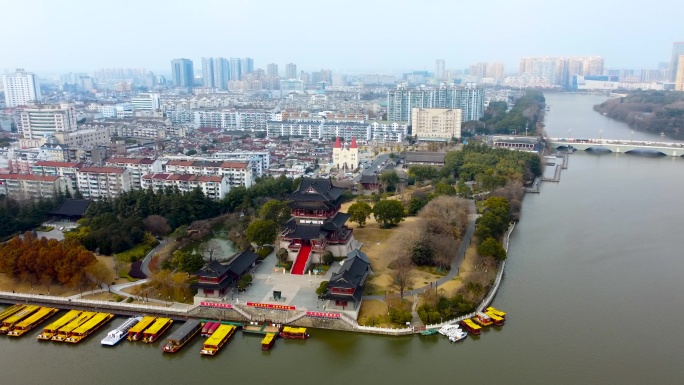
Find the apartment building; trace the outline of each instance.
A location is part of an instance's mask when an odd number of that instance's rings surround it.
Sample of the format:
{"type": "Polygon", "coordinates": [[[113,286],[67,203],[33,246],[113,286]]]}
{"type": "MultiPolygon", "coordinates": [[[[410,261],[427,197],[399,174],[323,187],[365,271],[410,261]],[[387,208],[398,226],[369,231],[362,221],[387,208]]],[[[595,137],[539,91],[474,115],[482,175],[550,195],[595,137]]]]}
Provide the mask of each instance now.
{"type": "Polygon", "coordinates": [[[83,196],[87,199],[97,200],[106,198],[113,199],[125,192],[131,190],[131,180],[129,170],[125,168],[107,167],[83,167],[77,171],[77,183],[78,189],[83,196]]]}
{"type": "Polygon", "coordinates": [[[157,159],[145,158],[110,158],[105,163],[106,167],[124,168],[129,171],[131,184],[131,189],[133,190],[142,188],[142,179],[144,175],[158,173],[162,172],[162,161],[157,159]]]}
{"type": "Polygon", "coordinates": [[[265,131],[268,120],[270,120],[272,115],[270,111],[250,110],[216,110],[212,111],[194,111],[194,128],[209,127],[221,128],[226,130],[249,131],[265,131]]]}
{"type": "Polygon", "coordinates": [[[72,132],[77,130],[76,114],[74,104],[64,103],[56,105],[32,105],[23,109],[20,114],[20,121],[19,128],[23,139],[36,141],[34,145],[29,147],[37,147],[44,143],[47,137],[53,136],[57,132],[72,132]]]}
{"type": "Polygon", "coordinates": [[[66,181],[71,193],[74,193],[77,187],[77,171],[85,165],[79,162],[44,161],[37,161],[31,168],[31,174],[42,176],[57,176],[64,177],[66,181]]]}
{"type": "Polygon", "coordinates": [[[408,125],[402,122],[380,121],[374,121],[369,124],[370,130],[370,136],[369,141],[382,142],[402,142],[408,134],[408,125]]]}
{"type": "Polygon", "coordinates": [[[162,190],[168,188],[176,188],[180,191],[186,193],[190,192],[198,188],[207,196],[213,199],[223,199],[230,190],[230,185],[228,177],[219,175],[208,176],[202,175],[176,174],[158,173],[145,175],[142,180],[142,188],[145,189],[151,188],[156,191],[162,190]]]}
{"type": "Polygon", "coordinates": [[[264,175],[270,167],[270,152],[266,151],[235,151],[233,152],[218,152],[213,154],[211,160],[218,160],[238,162],[249,162],[252,167],[252,174],[253,178],[258,178],[264,175]]]}
{"type": "Polygon", "coordinates": [[[22,69],[17,69],[17,71],[13,74],[2,75],[2,80],[4,87],[5,104],[7,108],[14,108],[14,107],[27,105],[31,102],[40,102],[41,96],[41,91],[39,82],[37,76],[32,73],[27,72],[22,69]]]}
{"type": "Polygon", "coordinates": [[[412,115],[412,124],[413,134],[418,140],[427,141],[449,141],[453,139],[457,139],[461,137],[461,111],[457,109],[429,109],[413,108],[412,115]]]}
{"type": "Polygon", "coordinates": [[[461,117],[463,122],[468,121],[478,120],[484,115],[485,105],[485,93],[483,89],[470,87],[460,88],[453,87],[449,88],[443,87],[442,88],[426,89],[415,89],[399,88],[395,90],[388,91],[388,105],[387,110],[388,120],[407,123],[412,121],[411,115],[413,108],[419,108],[423,109],[434,108],[457,109],[461,110],[461,117]]]}
{"type": "Polygon", "coordinates": [[[181,159],[173,159],[163,165],[163,172],[170,174],[184,174],[204,176],[221,176],[226,177],[227,182],[231,188],[240,186],[251,187],[253,180],[252,169],[249,162],[239,162],[203,160],[189,159],[185,160],[181,159]]]}
{"type": "Polygon", "coordinates": [[[66,192],[67,186],[66,178],[61,176],[48,176],[25,174],[0,174],[0,195],[4,195],[18,199],[36,199],[43,198],[48,199],[53,197],[62,192],[66,192]]]}

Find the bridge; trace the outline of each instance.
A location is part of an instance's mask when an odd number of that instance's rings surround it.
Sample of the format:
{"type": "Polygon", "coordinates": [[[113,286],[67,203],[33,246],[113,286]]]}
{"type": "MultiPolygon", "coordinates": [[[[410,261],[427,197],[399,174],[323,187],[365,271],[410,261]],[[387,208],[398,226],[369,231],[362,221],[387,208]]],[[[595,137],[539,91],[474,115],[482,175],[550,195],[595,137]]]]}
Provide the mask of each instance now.
{"type": "Polygon", "coordinates": [[[555,149],[564,148],[569,148],[579,150],[606,150],[617,153],[641,152],[660,153],[668,156],[679,157],[684,155],[684,143],[664,142],[633,141],[606,139],[578,139],[556,138],[545,138],[550,147],[555,149]]]}

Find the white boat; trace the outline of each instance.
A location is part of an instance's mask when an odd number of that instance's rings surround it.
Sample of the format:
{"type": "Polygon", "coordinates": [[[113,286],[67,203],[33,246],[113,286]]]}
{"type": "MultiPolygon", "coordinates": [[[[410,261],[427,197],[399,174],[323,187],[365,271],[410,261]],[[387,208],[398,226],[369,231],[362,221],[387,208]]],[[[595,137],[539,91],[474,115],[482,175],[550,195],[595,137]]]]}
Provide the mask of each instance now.
{"type": "Polygon", "coordinates": [[[142,317],[131,317],[119,326],[109,332],[105,338],[100,341],[102,345],[110,346],[114,346],[127,336],[128,330],[142,320],[142,317]]]}
{"type": "Polygon", "coordinates": [[[444,336],[448,336],[449,334],[450,333],[455,330],[460,330],[459,326],[457,325],[448,324],[441,327],[438,331],[438,333],[444,335],[444,336]]]}
{"type": "Polygon", "coordinates": [[[453,342],[456,342],[461,340],[467,337],[467,332],[464,331],[459,329],[456,329],[451,332],[448,336],[449,340],[453,342]]]}

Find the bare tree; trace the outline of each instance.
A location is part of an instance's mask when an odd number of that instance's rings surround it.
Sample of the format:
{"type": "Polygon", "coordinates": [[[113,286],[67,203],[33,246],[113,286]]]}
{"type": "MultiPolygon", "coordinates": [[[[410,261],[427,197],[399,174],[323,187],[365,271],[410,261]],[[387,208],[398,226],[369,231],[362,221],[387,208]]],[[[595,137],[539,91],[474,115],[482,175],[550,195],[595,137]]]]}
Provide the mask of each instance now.
{"type": "Polygon", "coordinates": [[[212,261],[223,251],[222,248],[216,239],[212,239],[202,244],[200,248],[201,252],[210,263],[212,261]]]}
{"type": "Polygon", "coordinates": [[[404,257],[398,257],[393,263],[394,270],[392,271],[393,285],[400,293],[400,297],[403,301],[403,294],[407,287],[411,287],[413,282],[411,277],[412,263],[410,258],[404,257]]]}
{"type": "Polygon", "coordinates": [[[105,265],[101,260],[91,265],[86,268],[86,273],[88,280],[94,283],[101,288],[104,283],[108,288],[114,277],[114,275],[111,269],[105,265]]]}

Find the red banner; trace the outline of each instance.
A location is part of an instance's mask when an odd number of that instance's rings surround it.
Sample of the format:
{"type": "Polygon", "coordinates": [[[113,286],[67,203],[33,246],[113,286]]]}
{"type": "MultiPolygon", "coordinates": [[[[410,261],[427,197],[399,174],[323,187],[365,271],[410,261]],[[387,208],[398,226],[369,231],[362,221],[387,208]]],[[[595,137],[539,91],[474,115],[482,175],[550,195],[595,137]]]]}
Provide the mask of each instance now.
{"type": "Polygon", "coordinates": [[[296,310],[295,306],[282,305],[272,304],[262,303],[246,302],[247,306],[255,307],[260,308],[278,310],[296,310]]]}
{"type": "Polygon", "coordinates": [[[209,302],[200,302],[200,306],[205,307],[221,308],[226,309],[232,309],[232,304],[225,303],[209,302]]]}
{"type": "Polygon", "coordinates": [[[340,313],[322,312],[318,312],[308,311],[307,310],[306,315],[312,317],[326,318],[333,319],[337,319],[341,318],[341,314],[340,313]]]}

